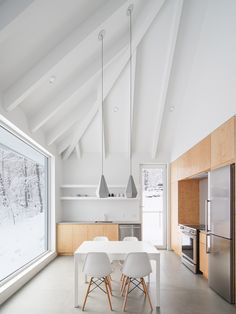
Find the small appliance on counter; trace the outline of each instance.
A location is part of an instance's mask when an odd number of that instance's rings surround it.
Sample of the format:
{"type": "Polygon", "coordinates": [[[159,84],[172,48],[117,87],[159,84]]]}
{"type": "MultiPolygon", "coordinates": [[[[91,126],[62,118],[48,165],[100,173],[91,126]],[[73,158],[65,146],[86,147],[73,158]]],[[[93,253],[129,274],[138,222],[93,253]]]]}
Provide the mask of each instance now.
{"type": "Polygon", "coordinates": [[[182,263],[187,267],[194,273],[200,273],[199,268],[199,234],[200,230],[204,230],[206,226],[202,225],[186,225],[180,224],[179,226],[179,230],[180,230],[182,234],[181,241],[181,246],[182,250],[181,257],[182,263]]]}

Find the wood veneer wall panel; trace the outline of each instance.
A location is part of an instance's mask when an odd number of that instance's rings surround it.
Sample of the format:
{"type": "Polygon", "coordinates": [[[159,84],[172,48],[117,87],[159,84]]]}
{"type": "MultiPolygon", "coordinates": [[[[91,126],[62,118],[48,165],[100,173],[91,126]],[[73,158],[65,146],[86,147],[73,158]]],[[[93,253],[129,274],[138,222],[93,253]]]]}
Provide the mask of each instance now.
{"type": "Polygon", "coordinates": [[[200,203],[199,202],[199,180],[193,179],[191,180],[183,180],[178,182],[178,223],[183,224],[199,224],[200,219],[199,208],[200,203]]]}
{"type": "Polygon", "coordinates": [[[211,167],[212,169],[228,164],[235,162],[235,117],[233,117],[222,125],[212,132],[211,137],[211,167]]]}

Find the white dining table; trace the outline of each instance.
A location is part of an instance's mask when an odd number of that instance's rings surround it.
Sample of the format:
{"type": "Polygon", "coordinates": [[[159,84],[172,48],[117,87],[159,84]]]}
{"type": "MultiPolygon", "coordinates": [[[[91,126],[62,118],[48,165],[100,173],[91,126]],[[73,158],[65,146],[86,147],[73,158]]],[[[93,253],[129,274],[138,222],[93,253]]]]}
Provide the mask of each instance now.
{"type": "Polygon", "coordinates": [[[135,252],[146,252],[151,260],[155,261],[155,291],[153,303],[154,303],[156,307],[160,307],[160,253],[151,243],[143,241],[84,241],[76,251],[75,250],[74,257],[74,306],[79,308],[79,299],[82,303],[82,297],[81,292],[78,288],[79,284],[79,270],[83,271],[82,270],[82,263],[87,253],[92,252],[104,252],[108,254],[110,260],[125,260],[128,253],[135,252]]]}

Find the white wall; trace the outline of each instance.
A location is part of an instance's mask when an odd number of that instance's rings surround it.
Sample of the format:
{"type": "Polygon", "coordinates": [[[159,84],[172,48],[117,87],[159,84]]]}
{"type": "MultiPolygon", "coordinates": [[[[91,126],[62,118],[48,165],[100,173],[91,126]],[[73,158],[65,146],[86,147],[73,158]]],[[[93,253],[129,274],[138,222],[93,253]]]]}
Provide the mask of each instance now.
{"type": "Polygon", "coordinates": [[[236,70],[236,21],[235,17],[236,7],[236,1],[232,0],[189,0],[184,2],[184,7],[181,26],[178,38],[177,47],[175,55],[173,71],[168,93],[168,99],[166,107],[164,119],[162,124],[161,141],[160,149],[169,152],[169,158],[173,160],[183,153],[225,121],[236,113],[236,91],[235,86],[236,80],[235,76],[236,70]],[[174,112],[170,112],[170,106],[175,106],[174,112]]]}
{"type": "MultiPolygon", "coordinates": [[[[68,201],[62,201],[62,218],[66,220],[95,220],[104,219],[104,214],[108,215],[108,220],[131,221],[140,221],[140,205],[139,201],[88,201],[84,202],[68,201]]],[[[68,160],[63,161],[63,184],[92,184],[97,185],[99,181],[101,173],[101,155],[94,153],[85,153],[82,159],[78,159],[74,153],[68,160]]],[[[127,185],[129,173],[129,160],[127,155],[123,154],[111,154],[104,160],[104,173],[108,185],[127,185]]],[[[157,163],[162,161],[160,160],[151,161],[150,154],[134,154],[133,159],[133,174],[138,192],[139,190],[139,178],[140,164],[157,163]]]]}

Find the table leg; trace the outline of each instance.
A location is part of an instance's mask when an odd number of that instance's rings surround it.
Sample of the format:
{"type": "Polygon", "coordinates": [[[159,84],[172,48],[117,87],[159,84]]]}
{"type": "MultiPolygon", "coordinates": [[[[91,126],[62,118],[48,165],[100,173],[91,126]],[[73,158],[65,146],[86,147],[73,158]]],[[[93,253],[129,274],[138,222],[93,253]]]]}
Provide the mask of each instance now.
{"type": "Polygon", "coordinates": [[[156,264],[156,307],[160,307],[160,255],[159,253],[155,260],[156,264]]]}
{"type": "Polygon", "coordinates": [[[78,267],[79,265],[78,261],[79,259],[77,255],[74,255],[74,307],[78,307],[79,306],[78,301],[78,267]]]}

